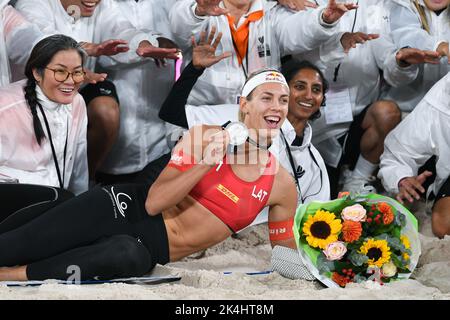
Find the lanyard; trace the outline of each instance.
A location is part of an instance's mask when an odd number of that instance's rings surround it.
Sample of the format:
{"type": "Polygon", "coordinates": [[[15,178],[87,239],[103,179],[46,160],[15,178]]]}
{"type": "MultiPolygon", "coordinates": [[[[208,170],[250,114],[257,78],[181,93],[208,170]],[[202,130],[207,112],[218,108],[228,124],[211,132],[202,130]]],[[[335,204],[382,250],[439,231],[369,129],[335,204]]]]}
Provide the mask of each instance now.
{"type": "Polygon", "coordinates": [[[50,127],[48,123],[48,121],[44,111],[41,105],[39,103],[38,105],[40,110],[42,114],[48,134],[51,147],[52,151],[53,158],[57,173],[60,186],[61,189],[64,189],[65,170],[66,158],[67,145],[68,137],[68,124],[67,126],[66,139],[64,148],[63,161],[63,169],[62,176],[60,170],[60,169],[57,158],[56,153],[52,139],[50,127]]]}
{"type": "Polygon", "coordinates": [[[237,46],[232,36],[232,40],[234,48],[236,53],[241,59],[242,61],[241,67],[244,73],[245,79],[249,78],[248,77],[248,68],[249,70],[248,63],[248,55],[249,45],[248,43],[247,48],[245,58],[246,67],[244,67],[244,60],[242,56],[241,58],[237,47],[237,46]]]}
{"type": "MultiPolygon", "coordinates": [[[[339,71],[341,64],[340,62],[336,68],[335,67],[333,81],[336,82],[338,77],[339,71]]],[[[353,24],[351,31],[352,34],[354,31],[355,26],[357,18],[358,10],[358,8],[355,9],[355,14],[353,24]]],[[[359,1],[357,1],[357,6],[359,3],[359,1]]]]}
{"type": "Polygon", "coordinates": [[[296,166],[289,144],[282,130],[280,128],[280,132],[283,138],[288,156],[291,167],[294,175],[294,179],[298,190],[299,192],[299,198],[301,201],[301,203],[304,203],[306,199],[310,197],[318,194],[321,192],[323,184],[323,180],[322,171],[314,155],[311,150],[311,149],[308,145],[308,150],[311,157],[316,166],[319,168],[320,174],[320,187],[318,191],[316,193],[308,195],[304,197],[302,196],[302,192],[300,186],[299,180],[305,173],[305,171],[300,165],[296,166]]]}

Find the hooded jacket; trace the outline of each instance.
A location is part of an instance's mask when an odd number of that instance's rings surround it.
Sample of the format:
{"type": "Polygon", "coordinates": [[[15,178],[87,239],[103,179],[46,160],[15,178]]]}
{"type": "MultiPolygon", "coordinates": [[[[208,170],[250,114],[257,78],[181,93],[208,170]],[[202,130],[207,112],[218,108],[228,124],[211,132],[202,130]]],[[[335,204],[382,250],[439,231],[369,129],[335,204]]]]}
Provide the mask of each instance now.
{"type": "Polygon", "coordinates": [[[392,131],[386,136],[384,152],[381,157],[380,168],[378,176],[381,179],[385,189],[393,193],[398,193],[398,183],[402,178],[407,177],[416,176],[419,168],[433,155],[437,157],[435,182],[430,186],[428,193],[433,191],[435,196],[440,188],[450,175],[450,72],[445,77],[435,84],[413,111],[392,131]]]}

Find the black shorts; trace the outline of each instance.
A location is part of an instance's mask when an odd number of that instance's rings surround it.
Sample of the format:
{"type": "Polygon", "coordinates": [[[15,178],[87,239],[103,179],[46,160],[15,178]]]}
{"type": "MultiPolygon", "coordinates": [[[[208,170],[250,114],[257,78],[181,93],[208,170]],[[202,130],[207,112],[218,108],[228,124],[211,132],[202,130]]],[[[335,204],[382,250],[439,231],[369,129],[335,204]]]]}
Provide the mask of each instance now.
{"type": "Polygon", "coordinates": [[[447,178],[447,179],[441,187],[438,192],[437,196],[435,197],[434,204],[439,200],[445,197],[450,197],[450,177],[447,178]]]}
{"type": "Polygon", "coordinates": [[[108,80],[104,80],[103,82],[99,82],[95,84],[89,84],[82,88],[79,92],[83,97],[87,107],[94,98],[102,96],[106,96],[114,98],[118,104],[120,104],[115,85],[112,81],[108,80]]]}
{"type": "Polygon", "coordinates": [[[350,170],[353,170],[356,165],[356,163],[361,152],[360,145],[361,139],[364,133],[364,129],[362,127],[362,123],[365,116],[371,104],[363,109],[353,120],[346,135],[338,139],[343,147],[343,155],[341,159],[340,165],[348,165],[350,170]]]}

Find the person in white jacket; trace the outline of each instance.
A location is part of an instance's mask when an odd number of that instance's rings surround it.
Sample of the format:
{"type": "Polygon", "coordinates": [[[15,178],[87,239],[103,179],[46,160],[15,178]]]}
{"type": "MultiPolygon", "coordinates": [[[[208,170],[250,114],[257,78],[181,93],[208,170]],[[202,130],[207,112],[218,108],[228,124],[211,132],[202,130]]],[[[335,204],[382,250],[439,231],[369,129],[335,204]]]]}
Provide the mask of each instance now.
{"type": "Polygon", "coordinates": [[[450,125],[450,72],[445,77],[435,84],[416,107],[387,137],[385,141],[385,150],[381,158],[379,174],[385,189],[397,195],[397,199],[401,202],[419,200],[421,194],[425,192],[422,185],[431,174],[428,170],[418,175],[418,170],[431,156],[436,156],[436,178],[427,191],[427,200],[432,193],[435,199],[432,210],[432,229],[434,234],[440,238],[450,234],[450,125]]]}
{"type": "Polygon", "coordinates": [[[450,32],[450,17],[449,0],[392,0],[392,6],[390,16],[390,25],[392,38],[398,48],[408,47],[437,52],[442,59],[433,64],[425,64],[420,66],[420,71],[414,81],[405,87],[398,88],[392,87],[382,94],[384,98],[395,100],[398,104],[402,111],[411,112],[433,85],[450,71],[450,56],[449,52],[450,32]]]}
{"type": "MultiPolygon", "coordinates": [[[[158,67],[152,60],[148,59],[131,64],[120,63],[111,57],[101,56],[99,62],[102,71],[108,74],[108,78],[115,84],[121,103],[120,127],[117,139],[97,174],[98,180],[108,184],[135,181],[144,174],[152,175],[156,179],[158,173],[164,166],[153,167],[150,163],[170,151],[166,139],[165,122],[158,117],[160,107],[170,90],[174,82],[174,66],[171,62],[165,67],[158,67]],[[145,173],[141,172],[145,167],[145,173]]],[[[158,30],[164,38],[172,39],[168,19],[168,12],[175,1],[143,0],[115,0],[117,11],[137,29],[142,30],[158,30]]]]}
{"type": "MultiPolygon", "coordinates": [[[[88,1],[74,0],[19,0],[16,4],[16,8],[29,20],[38,25],[41,30],[47,34],[61,33],[72,37],[82,43],[83,47],[91,57],[87,62],[88,70],[94,70],[96,58],[101,55],[109,55],[123,63],[131,63],[141,61],[147,57],[158,58],[176,58],[177,49],[157,48],[165,43],[158,32],[147,30],[138,30],[126,19],[121,14],[113,0],[92,0],[88,1]],[[121,52],[127,52],[127,54],[117,55],[121,52]]],[[[116,139],[119,128],[119,100],[113,83],[109,81],[105,81],[95,84],[90,84],[80,90],[86,101],[89,121],[88,134],[88,148],[90,177],[93,181],[95,172],[104,160],[116,139]]]]}
{"type": "Polygon", "coordinates": [[[10,62],[14,64],[25,64],[34,45],[44,37],[37,27],[29,22],[16,10],[12,6],[8,5],[8,0],[0,0],[0,87],[9,84],[12,80],[10,62]]]}
{"type": "MultiPolygon", "coordinates": [[[[84,79],[83,62],[85,61],[84,52],[74,39],[61,35],[54,35],[39,41],[33,49],[25,69],[26,79],[0,88],[0,181],[20,184],[12,187],[1,183],[1,196],[6,208],[17,208],[17,206],[30,206],[29,199],[35,199],[37,204],[56,201],[61,190],[66,190],[74,194],[79,194],[88,190],[88,176],[86,135],[87,125],[86,107],[83,99],[77,92],[84,79]],[[36,199],[37,194],[46,195],[46,199],[36,199]],[[36,185],[32,189],[28,185],[36,185]]],[[[4,217],[8,210],[4,208],[0,217],[4,217]]]]}
{"type": "Polygon", "coordinates": [[[218,32],[223,32],[223,37],[218,49],[223,52],[233,52],[233,58],[221,61],[207,70],[199,79],[190,95],[188,102],[191,105],[203,105],[236,104],[238,99],[241,88],[249,74],[264,67],[278,68],[284,55],[311,50],[330,38],[335,33],[337,21],[347,11],[355,8],[354,4],[343,4],[330,0],[329,5],[318,10],[308,12],[304,11],[294,12],[272,1],[260,0],[248,0],[244,1],[228,0],[221,1],[215,0],[182,0],[176,2],[172,8],[169,16],[172,31],[176,41],[180,46],[187,61],[191,56],[191,35],[198,35],[204,28],[208,31],[214,26],[218,32]]]}
{"type": "MultiPolygon", "coordinates": [[[[332,197],[336,196],[339,190],[338,182],[341,169],[345,163],[350,169],[344,169],[341,175],[344,179],[342,190],[360,192],[365,187],[375,190],[370,184],[374,179],[373,174],[376,170],[383,147],[384,137],[401,121],[401,113],[394,101],[379,100],[382,81],[386,81],[393,86],[401,86],[413,81],[419,69],[415,65],[405,66],[399,64],[403,60],[413,63],[424,60],[425,53],[419,50],[407,49],[398,50],[389,37],[388,29],[389,25],[389,13],[383,1],[367,0],[358,2],[358,8],[342,17],[337,34],[318,49],[294,57],[299,60],[305,59],[314,63],[321,69],[330,83],[330,89],[327,95],[327,105],[322,109],[323,116],[312,124],[314,133],[313,142],[323,157],[327,165],[331,183],[332,197]],[[347,34],[361,33],[378,36],[346,52],[342,44],[347,34]],[[381,70],[383,77],[379,76],[381,70]]],[[[320,4],[324,4],[326,0],[316,0],[320,4]]]]}

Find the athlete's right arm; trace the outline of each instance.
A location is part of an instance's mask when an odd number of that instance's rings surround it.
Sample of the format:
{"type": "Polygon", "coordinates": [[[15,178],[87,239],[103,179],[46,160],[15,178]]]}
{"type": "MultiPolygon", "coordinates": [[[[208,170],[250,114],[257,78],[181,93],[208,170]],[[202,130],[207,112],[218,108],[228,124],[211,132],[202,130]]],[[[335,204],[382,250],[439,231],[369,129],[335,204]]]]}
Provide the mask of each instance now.
{"type": "Polygon", "coordinates": [[[180,142],[174,148],[170,162],[152,185],[147,196],[145,207],[149,215],[155,215],[176,205],[187,196],[192,189],[203,177],[212,168],[221,161],[226,150],[227,139],[224,139],[226,132],[217,127],[205,131],[205,126],[195,126],[190,129],[188,133],[184,135],[180,142]]]}

